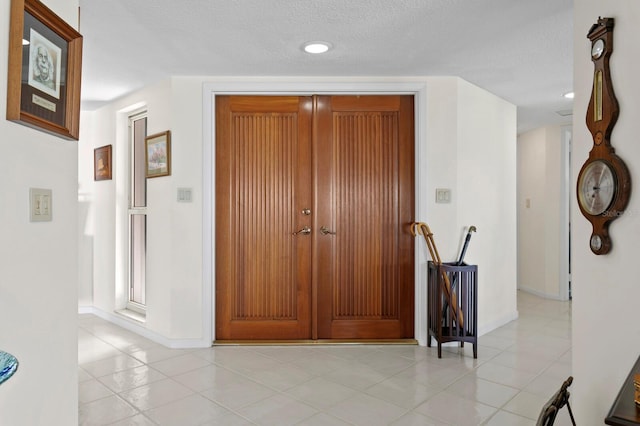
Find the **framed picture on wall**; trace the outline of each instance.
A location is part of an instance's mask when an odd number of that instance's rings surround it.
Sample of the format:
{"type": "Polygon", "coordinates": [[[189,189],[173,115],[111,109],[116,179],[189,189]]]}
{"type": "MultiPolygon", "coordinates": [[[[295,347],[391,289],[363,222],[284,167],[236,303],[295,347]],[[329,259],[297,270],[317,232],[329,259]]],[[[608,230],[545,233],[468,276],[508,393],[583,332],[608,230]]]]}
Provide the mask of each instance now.
{"type": "Polygon", "coordinates": [[[38,0],[11,0],[11,10],[9,44],[7,109],[7,120],[17,122],[67,139],[79,140],[79,125],[82,45],[83,39],[79,33],[38,0]]]}
{"type": "Polygon", "coordinates": [[[107,180],[112,180],[112,145],[105,146],[94,149],[94,181],[107,180]]]}
{"type": "Polygon", "coordinates": [[[146,177],[150,178],[163,176],[167,176],[171,174],[171,134],[169,130],[146,137],[145,142],[146,148],[145,152],[146,162],[146,177]]]}

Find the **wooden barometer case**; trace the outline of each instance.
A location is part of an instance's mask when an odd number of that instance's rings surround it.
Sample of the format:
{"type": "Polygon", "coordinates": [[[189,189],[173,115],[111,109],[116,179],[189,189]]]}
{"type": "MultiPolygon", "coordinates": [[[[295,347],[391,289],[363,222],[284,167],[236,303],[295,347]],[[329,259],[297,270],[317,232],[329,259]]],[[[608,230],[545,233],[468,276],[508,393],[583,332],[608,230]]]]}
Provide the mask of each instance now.
{"type": "Polygon", "coordinates": [[[579,172],[577,184],[577,196],[580,209],[582,213],[592,225],[593,229],[590,239],[590,249],[597,255],[610,253],[612,245],[608,230],[611,222],[623,214],[628,203],[631,189],[631,182],[628,170],[621,158],[616,155],[609,139],[619,114],[619,107],[612,86],[609,64],[609,60],[613,50],[613,38],[614,18],[599,18],[597,23],[592,26],[587,36],[591,42],[591,56],[594,64],[593,85],[586,116],[586,124],[593,137],[593,146],[586,161],[579,172]]]}

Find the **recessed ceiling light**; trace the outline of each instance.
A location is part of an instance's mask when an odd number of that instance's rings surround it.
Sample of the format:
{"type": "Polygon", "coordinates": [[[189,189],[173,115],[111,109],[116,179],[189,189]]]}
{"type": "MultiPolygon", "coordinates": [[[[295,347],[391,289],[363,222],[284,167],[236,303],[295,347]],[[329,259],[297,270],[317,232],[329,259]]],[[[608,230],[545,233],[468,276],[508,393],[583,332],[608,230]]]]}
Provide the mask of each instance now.
{"type": "Polygon", "coordinates": [[[564,93],[563,96],[564,97],[568,99],[573,99],[574,97],[574,92],[566,92],[568,93],[564,93]]]}
{"type": "Polygon", "coordinates": [[[308,42],[304,44],[303,48],[305,52],[315,54],[325,53],[332,47],[330,43],[321,41],[316,41],[312,42],[308,42]]]}

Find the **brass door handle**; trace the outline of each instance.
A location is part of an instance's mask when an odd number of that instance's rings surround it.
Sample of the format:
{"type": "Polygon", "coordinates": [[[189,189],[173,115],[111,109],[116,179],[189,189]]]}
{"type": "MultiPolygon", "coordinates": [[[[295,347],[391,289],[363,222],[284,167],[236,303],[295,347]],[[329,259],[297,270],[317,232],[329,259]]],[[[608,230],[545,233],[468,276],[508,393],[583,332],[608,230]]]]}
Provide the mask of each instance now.
{"type": "Polygon", "coordinates": [[[303,228],[295,232],[293,232],[293,235],[299,235],[299,234],[303,235],[307,235],[311,234],[312,229],[307,226],[304,226],[303,228]]]}
{"type": "Polygon", "coordinates": [[[329,229],[325,226],[323,226],[322,228],[321,226],[320,232],[324,235],[336,235],[336,232],[329,229]]]}

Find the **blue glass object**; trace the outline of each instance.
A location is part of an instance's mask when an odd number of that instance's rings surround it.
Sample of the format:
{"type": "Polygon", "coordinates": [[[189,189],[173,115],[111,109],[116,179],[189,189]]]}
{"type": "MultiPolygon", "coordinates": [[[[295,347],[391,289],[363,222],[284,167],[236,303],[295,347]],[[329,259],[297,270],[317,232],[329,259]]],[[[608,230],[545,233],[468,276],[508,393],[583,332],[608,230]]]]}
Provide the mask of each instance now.
{"type": "Polygon", "coordinates": [[[14,356],[9,353],[0,350],[0,384],[9,379],[16,371],[18,367],[18,360],[14,356]]]}

